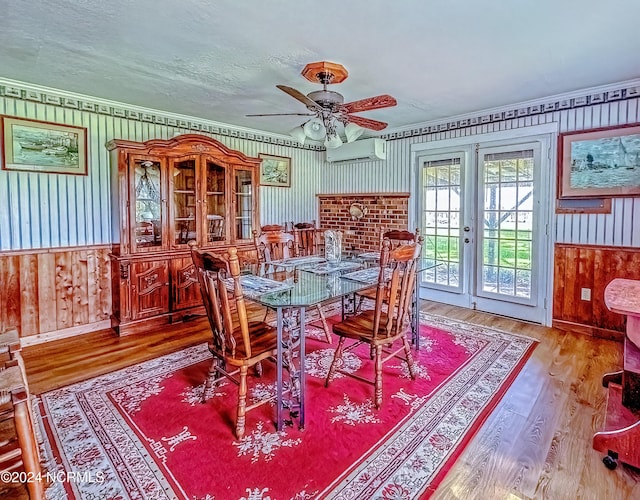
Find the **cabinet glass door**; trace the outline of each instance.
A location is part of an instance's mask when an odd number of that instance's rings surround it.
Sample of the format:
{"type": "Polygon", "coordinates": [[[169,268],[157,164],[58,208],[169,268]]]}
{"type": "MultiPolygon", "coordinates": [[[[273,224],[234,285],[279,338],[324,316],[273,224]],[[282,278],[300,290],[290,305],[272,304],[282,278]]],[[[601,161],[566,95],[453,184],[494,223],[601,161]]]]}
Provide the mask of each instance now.
{"type": "Polygon", "coordinates": [[[236,169],[234,177],[234,190],[235,202],[234,210],[235,240],[252,239],[254,215],[254,192],[252,171],[236,169]]]}
{"type": "Polygon", "coordinates": [[[156,248],[162,246],[162,210],[161,199],[162,171],[160,162],[141,158],[133,158],[134,178],[132,198],[133,220],[132,251],[156,248]]]}
{"type": "Polygon", "coordinates": [[[189,158],[174,161],[172,165],[172,191],[173,241],[174,245],[183,245],[196,238],[196,216],[197,212],[196,179],[196,162],[195,158],[189,158]]]}
{"type": "Polygon", "coordinates": [[[227,229],[225,224],[226,212],[226,203],[225,168],[218,165],[207,159],[205,173],[206,177],[205,182],[206,189],[205,194],[205,244],[227,240],[227,229]]]}

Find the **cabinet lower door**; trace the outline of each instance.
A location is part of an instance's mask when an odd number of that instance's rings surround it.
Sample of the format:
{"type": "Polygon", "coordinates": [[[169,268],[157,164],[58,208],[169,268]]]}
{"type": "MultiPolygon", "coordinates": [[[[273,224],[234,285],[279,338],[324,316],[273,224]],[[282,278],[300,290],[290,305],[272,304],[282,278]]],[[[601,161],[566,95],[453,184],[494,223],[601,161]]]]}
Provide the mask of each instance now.
{"type": "Polygon", "coordinates": [[[180,310],[196,306],[203,305],[200,289],[192,259],[188,258],[171,259],[171,270],[172,310],[180,310]]]}
{"type": "Polygon", "coordinates": [[[131,263],[132,319],[140,319],[169,312],[169,299],[168,263],[165,259],[160,261],[148,261],[131,263]]]}

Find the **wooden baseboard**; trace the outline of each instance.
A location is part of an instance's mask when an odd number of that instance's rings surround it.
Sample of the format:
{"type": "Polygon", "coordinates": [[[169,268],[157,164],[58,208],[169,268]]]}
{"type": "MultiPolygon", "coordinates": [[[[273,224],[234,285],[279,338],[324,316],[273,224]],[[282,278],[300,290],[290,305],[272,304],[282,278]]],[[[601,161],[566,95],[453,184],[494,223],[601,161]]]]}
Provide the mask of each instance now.
{"type": "Polygon", "coordinates": [[[620,331],[612,330],[576,323],[554,319],[552,322],[552,327],[562,330],[575,332],[595,337],[614,340],[622,342],[625,337],[625,333],[620,331]]]}
{"type": "Polygon", "coordinates": [[[194,307],[157,316],[132,321],[120,322],[114,317],[112,317],[110,325],[119,336],[123,336],[135,334],[143,334],[147,332],[151,329],[183,321],[187,321],[195,317],[206,316],[206,312],[203,306],[194,307]]]}
{"type": "Polygon", "coordinates": [[[91,323],[49,332],[21,337],[20,342],[23,347],[35,345],[56,340],[63,339],[96,331],[111,328],[111,320],[104,320],[99,322],[91,323]]]}

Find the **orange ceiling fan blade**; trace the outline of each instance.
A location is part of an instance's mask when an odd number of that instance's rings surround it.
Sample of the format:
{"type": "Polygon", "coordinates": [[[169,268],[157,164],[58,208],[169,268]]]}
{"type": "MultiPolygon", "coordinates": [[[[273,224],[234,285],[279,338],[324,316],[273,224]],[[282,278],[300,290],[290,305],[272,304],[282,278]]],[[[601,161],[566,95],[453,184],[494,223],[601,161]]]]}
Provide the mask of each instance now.
{"type": "Polygon", "coordinates": [[[387,127],[387,123],[358,116],[352,115],[346,115],[345,117],[347,121],[368,129],[379,131],[387,127]]]}
{"type": "Polygon", "coordinates": [[[293,88],[287,86],[281,85],[276,85],[276,87],[293,97],[307,106],[307,108],[313,111],[322,111],[322,107],[320,106],[314,101],[299,91],[293,88]]]}
{"type": "Polygon", "coordinates": [[[383,94],[385,95],[381,95],[347,103],[341,106],[341,111],[348,113],[360,112],[395,106],[397,102],[395,98],[389,95],[383,94]]]}

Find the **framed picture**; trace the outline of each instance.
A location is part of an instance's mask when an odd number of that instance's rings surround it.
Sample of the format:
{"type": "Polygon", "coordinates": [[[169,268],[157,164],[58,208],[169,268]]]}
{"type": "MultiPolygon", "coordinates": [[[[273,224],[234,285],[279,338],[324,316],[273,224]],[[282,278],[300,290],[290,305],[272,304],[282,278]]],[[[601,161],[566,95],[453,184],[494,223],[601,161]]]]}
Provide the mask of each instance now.
{"type": "Polygon", "coordinates": [[[627,125],[560,134],[559,147],[559,177],[558,181],[559,191],[559,198],[588,198],[640,195],[640,124],[627,125]]]}
{"type": "Polygon", "coordinates": [[[259,156],[262,160],[260,171],[260,185],[270,186],[290,187],[291,167],[291,159],[287,157],[276,156],[263,154],[259,154],[259,156]]]}
{"type": "Polygon", "coordinates": [[[2,169],[66,174],[87,175],[87,132],[85,128],[6,116],[2,116],[2,169]]]}

